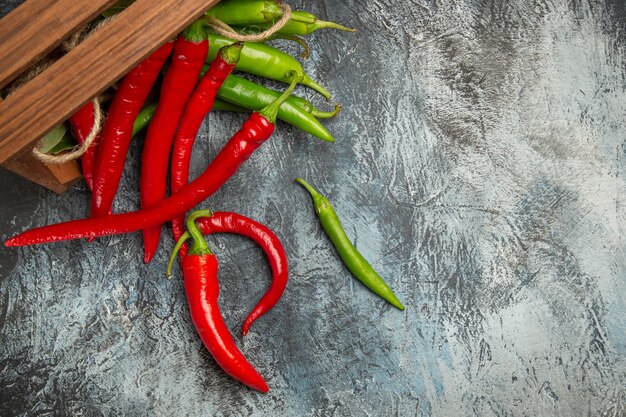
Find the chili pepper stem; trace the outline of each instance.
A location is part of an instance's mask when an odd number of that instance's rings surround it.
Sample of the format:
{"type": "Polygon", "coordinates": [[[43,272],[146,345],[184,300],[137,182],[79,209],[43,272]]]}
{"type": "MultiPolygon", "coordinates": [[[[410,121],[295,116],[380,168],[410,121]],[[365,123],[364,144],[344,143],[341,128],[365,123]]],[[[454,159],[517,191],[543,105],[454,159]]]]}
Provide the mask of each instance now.
{"type": "Polygon", "coordinates": [[[353,32],[351,33],[358,31],[355,29],[349,28],[340,24],[330,21],[317,20],[308,27],[313,31],[326,28],[335,29],[347,32],[353,32]]]}
{"type": "Polygon", "coordinates": [[[213,213],[209,210],[200,210],[192,213],[188,218],[186,223],[187,229],[191,236],[194,240],[194,243],[188,253],[190,255],[200,255],[213,254],[205,240],[202,234],[199,230],[195,222],[198,218],[205,217],[210,217],[213,213]]]}
{"type": "Polygon", "coordinates": [[[174,261],[177,255],[180,251],[183,245],[187,240],[191,238],[190,232],[186,231],[179,239],[176,244],[170,256],[167,267],[166,272],[167,279],[171,278],[171,271],[173,267],[174,261]]]}
{"type": "Polygon", "coordinates": [[[275,124],[279,109],[283,102],[287,100],[297,85],[302,79],[302,75],[299,75],[292,71],[290,71],[292,79],[290,86],[274,101],[258,112],[262,116],[266,119],[273,124],[275,124]]]}
{"type": "Polygon", "coordinates": [[[242,47],[243,49],[244,43],[242,42],[238,42],[231,45],[221,48],[220,53],[219,51],[221,57],[224,62],[228,64],[233,65],[237,64],[240,58],[242,47]]]}
{"type": "Polygon", "coordinates": [[[171,277],[171,272],[176,255],[179,253],[183,245],[188,239],[193,238],[194,243],[191,249],[189,250],[188,255],[212,255],[213,253],[206,242],[203,235],[198,228],[195,222],[197,219],[205,217],[211,217],[213,213],[209,210],[200,210],[192,213],[188,218],[186,223],[187,227],[187,231],[180,237],[175,246],[170,257],[166,271],[167,278],[171,277]]]}
{"type": "Polygon", "coordinates": [[[296,35],[287,34],[283,34],[277,33],[279,34],[275,35],[277,39],[283,39],[295,42],[302,46],[303,52],[299,55],[303,59],[309,59],[311,51],[310,47],[308,43],[305,39],[301,37],[296,35]]]}
{"type": "Polygon", "coordinates": [[[197,20],[184,30],[182,34],[184,38],[194,43],[200,43],[206,39],[206,33],[204,27],[203,20],[197,20]]]}
{"type": "Polygon", "coordinates": [[[293,11],[290,20],[292,21],[304,23],[314,23],[317,19],[317,17],[311,13],[306,12],[301,10],[296,10],[298,11],[293,11]]]}
{"type": "Polygon", "coordinates": [[[327,100],[330,100],[332,96],[331,96],[330,92],[329,92],[322,86],[309,77],[308,75],[303,73],[302,79],[300,83],[309,87],[313,89],[324,96],[327,100]]]}
{"type": "Polygon", "coordinates": [[[340,104],[336,104],[334,110],[332,111],[327,112],[319,110],[314,108],[310,113],[313,116],[318,118],[323,119],[331,118],[336,116],[340,113],[341,109],[341,105],[340,104]]]}
{"type": "Polygon", "coordinates": [[[326,198],[322,195],[314,188],[303,179],[301,178],[296,178],[295,181],[304,187],[308,192],[311,196],[317,208],[318,205],[326,206],[326,198]]]}

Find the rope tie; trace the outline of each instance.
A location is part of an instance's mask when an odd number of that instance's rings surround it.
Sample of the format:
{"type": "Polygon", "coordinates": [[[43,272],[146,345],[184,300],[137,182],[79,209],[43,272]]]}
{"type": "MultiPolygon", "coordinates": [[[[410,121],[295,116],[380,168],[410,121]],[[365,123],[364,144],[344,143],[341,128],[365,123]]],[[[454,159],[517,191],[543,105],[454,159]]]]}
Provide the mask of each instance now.
{"type": "Polygon", "coordinates": [[[285,3],[281,3],[280,6],[283,11],[282,17],[273,25],[268,29],[257,34],[250,34],[244,35],[239,33],[227,24],[217,18],[211,17],[207,17],[206,20],[209,26],[217,33],[221,35],[237,41],[259,42],[269,38],[281,30],[289,21],[292,15],[291,7],[285,3]]]}
{"type": "Polygon", "coordinates": [[[79,158],[84,155],[84,154],[92,144],[98,135],[101,129],[103,117],[102,114],[99,97],[97,97],[92,100],[94,112],[94,124],[90,132],[81,145],[77,145],[74,149],[69,152],[58,155],[52,155],[45,153],[40,150],[41,146],[41,140],[39,143],[32,151],[35,157],[41,161],[48,164],[63,164],[79,158]]]}
{"type": "MultiPolygon", "coordinates": [[[[103,116],[100,104],[101,100],[99,96],[92,100],[94,115],[94,123],[90,132],[81,145],[77,145],[73,150],[64,153],[60,155],[53,155],[42,152],[41,149],[42,144],[40,140],[37,146],[34,147],[32,151],[34,156],[39,160],[48,164],[60,165],[82,157],[95,140],[100,132],[103,122],[103,116]]],[[[111,17],[102,20],[90,30],[85,27],[72,35],[72,37],[62,44],[62,48],[65,52],[69,52],[85,40],[96,32],[112,19],[111,17]]],[[[20,79],[22,85],[39,74],[54,62],[49,61],[44,65],[39,65],[33,69],[23,79],[20,79]]]]}

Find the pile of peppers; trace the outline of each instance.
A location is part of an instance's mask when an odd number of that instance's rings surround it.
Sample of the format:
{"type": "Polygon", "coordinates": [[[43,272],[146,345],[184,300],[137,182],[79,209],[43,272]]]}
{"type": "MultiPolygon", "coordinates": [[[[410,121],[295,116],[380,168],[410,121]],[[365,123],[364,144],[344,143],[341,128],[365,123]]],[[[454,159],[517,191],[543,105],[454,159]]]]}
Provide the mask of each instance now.
{"type": "MultiPolygon", "coordinates": [[[[176,244],[167,268],[168,277],[178,254],[192,320],[205,346],[224,371],[247,386],[262,392],[270,390],[265,380],[237,347],[221,315],[218,304],[219,284],[217,279],[218,263],[204,236],[215,233],[235,233],[252,239],[263,249],[271,266],[272,285],[243,323],[242,332],[245,337],[253,322],[272,309],[284,293],[288,280],[288,264],[285,250],[276,234],[265,225],[233,212],[194,211],[185,219],[186,213],[215,193],[261,145],[271,137],[278,118],[324,141],[333,142],[333,137],[318,120],[337,116],[341,107],[337,105],[330,111],[317,110],[309,101],[291,94],[298,84],[308,86],[329,100],[331,94],[307,75],[296,58],[265,43],[238,42],[211,32],[207,18],[217,18],[244,34],[266,29],[282,16],[283,11],[276,0],[224,0],[191,25],[173,41],[167,42],[131,71],[119,82],[101,132],[82,158],[82,170],[91,194],[90,217],[29,230],[6,241],[5,246],[22,246],[74,239],[94,239],[102,236],[142,231],[144,244],[144,262],[149,263],[154,257],[161,241],[163,225],[170,221],[176,244]],[[211,111],[252,112],[240,128],[196,180],[188,181],[193,145],[206,115],[211,111]],[[113,214],[113,205],[131,140],[137,133],[146,128],[141,164],[140,189],[141,210],[113,214]],[[236,71],[289,84],[283,92],[271,90],[232,73],[236,71]],[[157,102],[149,102],[162,72],[157,102]]],[[[405,308],[385,282],[351,243],[329,201],[303,179],[297,179],[311,197],[323,228],[350,272],[375,293],[400,310],[405,308]]],[[[308,12],[294,11],[289,22],[271,38],[299,41],[308,56],[308,45],[301,37],[323,28],[353,31],[339,24],[322,21],[308,12]]],[[[94,125],[94,103],[88,103],[67,121],[78,143],[83,143],[94,125]]],[[[129,5],[131,1],[121,1],[105,14],[112,14],[129,5]]]]}

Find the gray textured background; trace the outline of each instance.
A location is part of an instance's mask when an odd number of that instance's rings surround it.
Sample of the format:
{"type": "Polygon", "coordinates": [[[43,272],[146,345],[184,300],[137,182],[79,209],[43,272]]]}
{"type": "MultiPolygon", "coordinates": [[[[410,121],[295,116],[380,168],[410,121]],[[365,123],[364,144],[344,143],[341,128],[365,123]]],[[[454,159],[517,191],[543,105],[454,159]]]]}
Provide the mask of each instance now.
{"type": "MultiPolygon", "coordinates": [[[[350,0],[289,3],[357,28],[359,33],[319,32],[312,36],[313,57],[304,64],[312,76],[330,89],[345,109],[339,118],[325,123],[338,140],[331,146],[281,124],[278,133],[208,203],[213,209],[234,210],[269,224],[283,240],[290,259],[291,281],[281,303],[255,325],[247,338],[236,337],[241,348],[267,379],[272,391],[259,395],[226,377],[201,345],[188,316],[184,290],[179,279],[164,279],[165,249],[149,267],[141,263],[141,234],[0,251],[0,415],[241,415],[320,416],[335,415],[626,416],[626,180],[625,7],[623,1],[350,0]],[[330,197],[358,247],[389,282],[407,307],[405,314],[390,308],[348,275],[322,233],[305,193],[291,181],[303,175],[330,197]]],[[[86,216],[89,196],[83,183],[60,197],[2,171],[0,175],[0,238],[31,227],[86,216]]],[[[221,305],[234,332],[269,284],[269,269],[260,250],[244,238],[220,236],[210,240],[221,261],[221,305]]],[[[243,120],[241,115],[211,114],[201,133],[193,170],[197,174],[243,120]]],[[[115,207],[119,211],[137,208],[140,140],[134,143],[115,207]]],[[[324,103],[310,90],[298,90],[323,107],[324,103]]],[[[20,1],[2,1],[4,15],[20,1]]]]}

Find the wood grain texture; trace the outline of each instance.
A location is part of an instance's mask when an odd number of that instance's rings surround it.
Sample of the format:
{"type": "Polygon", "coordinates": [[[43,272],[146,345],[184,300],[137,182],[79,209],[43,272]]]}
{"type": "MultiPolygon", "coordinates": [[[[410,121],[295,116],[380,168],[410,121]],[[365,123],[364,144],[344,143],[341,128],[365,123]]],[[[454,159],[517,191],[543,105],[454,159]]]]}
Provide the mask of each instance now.
{"type": "MultiPolygon", "coordinates": [[[[4,165],[5,168],[35,183],[43,186],[59,194],[64,193],[69,190],[72,185],[81,178],[82,173],[78,165],[77,161],[72,161],[59,165],[48,165],[36,159],[32,153],[28,152],[24,153],[6,161],[4,165]]],[[[0,97],[0,104],[4,101],[0,97]]]]}
{"type": "Polygon", "coordinates": [[[75,31],[79,29],[116,1],[114,0],[96,0],[84,1],[62,0],[28,0],[0,21],[0,88],[5,86],[34,62],[49,52],[75,31]]]}
{"type": "Polygon", "coordinates": [[[33,182],[60,194],[66,192],[74,183],[80,179],[82,175],[77,161],[72,161],[59,165],[49,165],[42,162],[35,158],[30,152],[27,152],[5,162],[4,167],[9,170],[33,182]]]}
{"type": "Polygon", "coordinates": [[[167,0],[156,2],[149,0],[137,0],[134,4],[30,82],[26,84],[0,104],[0,164],[28,149],[37,140],[59,123],[66,119],[90,99],[104,90],[166,41],[172,38],[218,0],[167,0]]]}

